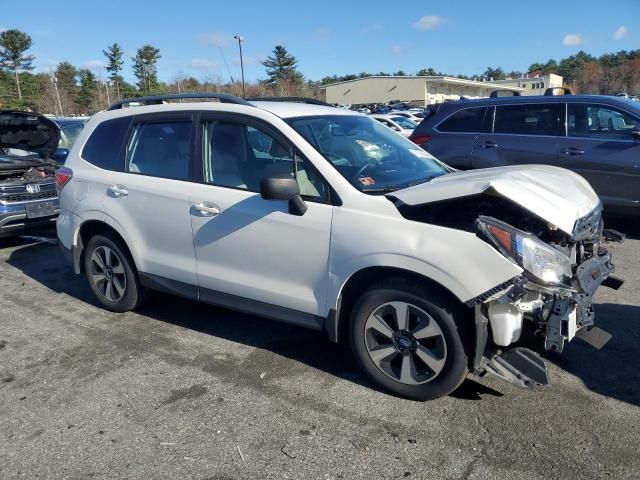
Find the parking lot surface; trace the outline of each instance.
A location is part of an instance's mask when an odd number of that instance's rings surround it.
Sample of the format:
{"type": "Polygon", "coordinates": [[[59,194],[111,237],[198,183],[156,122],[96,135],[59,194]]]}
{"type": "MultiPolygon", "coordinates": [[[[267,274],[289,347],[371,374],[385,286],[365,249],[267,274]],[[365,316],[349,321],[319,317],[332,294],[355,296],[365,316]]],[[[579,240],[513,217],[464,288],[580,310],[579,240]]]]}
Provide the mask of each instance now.
{"type": "Polygon", "coordinates": [[[614,337],[601,352],[576,339],[561,356],[548,355],[552,387],[526,391],[491,378],[469,379],[452,396],[426,403],[407,401],[376,390],[357,370],[345,349],[330,343],[322,334],[160,294],[137,313],[112,314],[97,307],[83,277],[76,277],[64,261],[53,238],[0,239],[0,478],[155,478],[241,479],[250,478],[332,479],[373,478],[467,479],[640,478],[640,236],[636,231],[624,245],[612,247],[620,276],[628,281],[619,292],[602,288],[596,296],[597,323],[614,337]]]}

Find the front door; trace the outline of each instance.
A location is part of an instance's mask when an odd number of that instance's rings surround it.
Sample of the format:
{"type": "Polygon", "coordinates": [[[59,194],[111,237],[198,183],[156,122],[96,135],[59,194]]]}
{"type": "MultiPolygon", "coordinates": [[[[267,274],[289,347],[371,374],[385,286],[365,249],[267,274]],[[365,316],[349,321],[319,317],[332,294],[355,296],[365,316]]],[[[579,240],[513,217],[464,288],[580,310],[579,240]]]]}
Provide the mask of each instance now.
{"type": "Polygon", "coordinates": [[[602,105],[582,103],[569,103],[567,113],[567,137],[561,138],[558,146],[559,160],[561,165],[577,172],[586,178],[607,206],[640,208],[640,141],[633,138],[632,131],[640,125],[640,119],[613,107],[602,105]]]}
{"type": "Polygon", "coordinates": [[[330,203],[327,185],[305,160],[301,159],[290,145],[267,125],[246,118],[212,114],[203,118],[199,126],[198,142],[202,160],[202,183],[194,186],[191,196],[192,223],[197,262],[197,272],[201,298],[206,301],[284,319],[291,313],[291,321],[297,322],[296,315],[302,313],[311,316],[324,315],[328,277],[329,248],[333,207],[330,203]],[[263,200],[259,193],[260,180],[265,176],[286,173],[297,178],[308,209],[303,216],[289,214],[287,201],[263,200]]]}

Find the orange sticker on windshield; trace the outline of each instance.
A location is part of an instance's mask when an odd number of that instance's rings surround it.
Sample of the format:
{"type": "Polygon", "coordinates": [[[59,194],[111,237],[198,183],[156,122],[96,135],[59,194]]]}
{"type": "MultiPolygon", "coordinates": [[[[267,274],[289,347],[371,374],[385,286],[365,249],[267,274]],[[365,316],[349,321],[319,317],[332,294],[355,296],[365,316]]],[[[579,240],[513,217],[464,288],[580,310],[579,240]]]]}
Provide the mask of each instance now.
{"type": "Polygon", "coordinates": [[[361,183],[366,186],[373,185],[375,184],[375,180],[371,177],[360,177],[359,179],[360,183],[361,183]]]}

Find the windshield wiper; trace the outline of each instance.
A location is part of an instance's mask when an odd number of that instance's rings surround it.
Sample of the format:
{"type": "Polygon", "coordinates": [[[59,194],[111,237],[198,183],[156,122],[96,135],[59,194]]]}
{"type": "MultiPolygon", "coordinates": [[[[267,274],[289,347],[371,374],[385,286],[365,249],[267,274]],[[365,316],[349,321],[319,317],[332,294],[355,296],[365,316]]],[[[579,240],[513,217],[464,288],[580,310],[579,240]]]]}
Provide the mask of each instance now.
{"type": "Polygon", "coordinates": [[[389,193],[405,187],[401,185],[389,185],[391,186],[387,186],[378,188],[372,188],[362,189],[363,194],[364,193],[389,193]]]}
{"type": "Polygon", "coordinates": [[[420,184],[429,182],[429,181],[438,176],[439,175],[432,175],[406,184],[396,185],[389,185],[379,188],[363,189],[362,192],[367,193],[389,193],[398,190],[415,186],[420,184]]]}

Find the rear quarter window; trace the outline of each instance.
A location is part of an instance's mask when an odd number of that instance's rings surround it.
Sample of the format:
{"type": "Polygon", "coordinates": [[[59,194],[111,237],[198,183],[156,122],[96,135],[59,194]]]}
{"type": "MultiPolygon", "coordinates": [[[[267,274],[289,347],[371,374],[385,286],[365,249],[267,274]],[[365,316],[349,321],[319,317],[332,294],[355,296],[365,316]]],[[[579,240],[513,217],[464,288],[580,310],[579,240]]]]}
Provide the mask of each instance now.
{"type": "Polygon", "coordinates": [[[444,121],[437,127],[439,131],[452,133],[456,132],[467,133],[485,133],[489,132],[491,127],[490,111],[488,107],[465,108],[455,113],[444,121]]]}
{"type": "Polygon", "coordinates": [[[122,170],[122,147],[124,139],[130,125],[132,117],[128,116],[102,122],[102,123],[96,127],[85,144],[81,155],[86,161],[100,168],[108,170],[122,170]]]}

